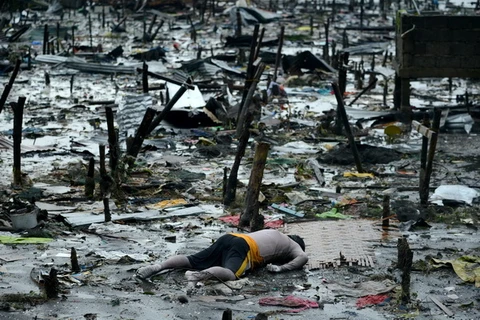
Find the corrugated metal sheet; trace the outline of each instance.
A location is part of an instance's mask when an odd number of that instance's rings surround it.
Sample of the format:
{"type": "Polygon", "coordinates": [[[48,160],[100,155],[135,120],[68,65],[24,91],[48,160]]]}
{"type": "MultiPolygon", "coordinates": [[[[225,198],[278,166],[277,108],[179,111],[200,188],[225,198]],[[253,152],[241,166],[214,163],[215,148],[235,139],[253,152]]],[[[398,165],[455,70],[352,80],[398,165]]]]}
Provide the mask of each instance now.
{"type": "Polygon", "coordinates": [[[122,101],[118,108],[116,115],[116,119],[119,127],[119,137],[122,141],[130,136],[134,136],[137,129],[141,123],[143,119],[145,112],[148,107],[152,107],[153,101],[152,97],[147,94],[142,94],[140,95],[134,95],[126,96],[122,101]]]}

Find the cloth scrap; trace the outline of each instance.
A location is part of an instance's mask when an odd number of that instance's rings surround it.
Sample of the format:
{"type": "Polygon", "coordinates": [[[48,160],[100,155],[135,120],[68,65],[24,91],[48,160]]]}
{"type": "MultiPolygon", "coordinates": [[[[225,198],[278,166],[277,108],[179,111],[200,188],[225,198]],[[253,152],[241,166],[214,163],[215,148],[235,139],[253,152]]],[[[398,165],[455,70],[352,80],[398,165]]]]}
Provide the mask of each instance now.
{"type": "Polygon", "coordinates": [[[316,214],[315,217],[322,219],[350,219],[351,217],[352,216],[345,215],[339,212],[338,212],[337,208],[332,208],[331,210],[324,212],[320,214],[316,214]]]}
{"type": "Polygon", "coordinates": [[[441,267],[451,265],[456,273],[463,281],[467,282],[471,282],[475,283],[475,287],[480,288],[480,257],[474,256],[463,256],[453,260],[448,260],[432,259],[433,263],[433,266],[438,268],[441,267]]]}
{"type": "Polygon", "coordinates": [[[344,296],[357,297],[357,298],[370,295],[374,295],[385,294],[395,289],[397,285],[393,281],[386,279],[381,282],[373,281],[368,281],[357,283],[349,284],[351,283],[329,283],[328,288],[332,291],[335,296],[344,296]]]}
{"type": "Polygon", "coordinates": [[[259,300],[259,305],[279,306],[283,306],[292,308],[296,309],[289,309],[285,312],[291,312],[295,313],[303,311],[310,308],[318,308],[319,306],[317,302],[315,301],[301,298],[292,296],[288,296],[286,297],[266,297],[259,300]]]}
{"type": "Polygon", "coordinates": [[[363,308],[368,306],[377,305],[384,303],[388,298],[389,300],[389,295],[385,294],[380,294],[378,295],[368,295],[357,299],[356,306],[358,308],[363,308]]]}

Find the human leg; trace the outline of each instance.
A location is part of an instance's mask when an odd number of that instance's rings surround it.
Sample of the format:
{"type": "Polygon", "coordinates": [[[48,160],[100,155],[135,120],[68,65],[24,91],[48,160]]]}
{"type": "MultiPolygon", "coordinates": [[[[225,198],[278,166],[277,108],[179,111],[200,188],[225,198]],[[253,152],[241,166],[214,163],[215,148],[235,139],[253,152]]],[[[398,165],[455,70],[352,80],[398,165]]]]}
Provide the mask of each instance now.
{"type": "Polygon", "coordinates": [[[229,269],[222,267],[216,266],[200,271],[188,271],[184,274],[188,281],[200,281],[212,279],[217,279],[223,281],[229,281],[236,280],[235,274],[229,269]]]}
{"type": "Polygon", "coordinates": [[[137,277],[144,279],[148,278],[158,273],[163,270],[170,269],[187,269],[192,267],[187,256],[181,255],[177,255],[169,258],[162,263],[139,268],[136,273],[137,277]]]}

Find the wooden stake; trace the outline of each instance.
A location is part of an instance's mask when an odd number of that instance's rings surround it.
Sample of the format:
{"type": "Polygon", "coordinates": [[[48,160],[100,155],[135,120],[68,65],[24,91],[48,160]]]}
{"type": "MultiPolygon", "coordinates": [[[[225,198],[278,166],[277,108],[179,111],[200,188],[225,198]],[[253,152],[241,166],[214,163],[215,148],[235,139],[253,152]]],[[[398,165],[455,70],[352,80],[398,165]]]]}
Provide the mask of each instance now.
{"type": "Polygon", "coordinates": [[[142,81],[143,93],[147,93],[149,92],[148,77],[148,65],[144,60],[143,64],[142,75],[142,81]]]}
{"type": "Polygon", "coordinates": [[[74,273],[78,273],[82,270],[81,269],[78,262],[77,253],[74,247],[72,247],[71,250],[71,258],[70,256],[71,262],[71,271],[74,273]]]}
{"type": "Polygon", "coordinates": [[[144,140],[148,134],[148,130],[154,118],[156,111],[151,108],[147,108],[142,121],[137,131],[133,140],[127,149],[127,153],[132,159],[128,162],[130,166],[133,164],[140,150],[144,140]]]}
{"type": "Polygon", "coordinates": [[[348,119],[345,109],[343,99],[339,88],[337,83],[332,83],[333,90],[334,90],[337,102],[337,117],[340,116],[343,122],[346,134],[349,141],[349,144],[353,154],[357,169],[358,173],[363,173],[364,171],[362,167],[361,160],[357,148],[355,141],[348,119]]]}
{"type": "Polygon", "coordinates": [[[413,253],[409,246],[407,239],[403,238],[399,238],[397,244],[398,252],[398,256],[397,267],[401,269],[402,271],[401,290],[402,288],[401,297],[402,303],[406,304],[410,302],[410,286],[411,272],[413,257],[413,253]]]}
{"type": "Polygon", "coordinates": [[[114,119],[113,112],[111,107],[105,107],[107,123],[108,132],[109,154],[110,155],[109,160],[110,168],[114,177],[116,176],[115,172],[116,172],[118,164],[119,159],[120,151],[118,144],[118,139],[116,131],[114,127],[114,119]]]}
{"type": "Polygon", "coordinates": [[[236,36],[238,37],[242,35],[242,22],[241,13],[239,8],[237,8],[236,13],[237,25],[236,32],[236,36]]]}
{"type": "Polygon", "coordinates": [[[262,219],[259,219],[259,203],[258,199],[262,182],[264,170],[270,146],[269,143],[261,142],[256,145],[256,148],[254,158],[245,201],[245,210],[241,215],[239,225],[242,227],[250,226],[252,231],[262,230],[264,226],[262,219]]]}
{"type": "Polygon", "coordinates": [[[0,98],[0,113],[1,113],[5,104],[9,94],[13,86],[15,80],[17,76],[20,69],[21,60],[17,59],[11,76],[9,81],[5,87],[0,98]]]}
{"type": "Polygon", "coordinates": [[[434,108],[434,116],[431,130],[434,132],[429,142],[429,146],[424,176],[420,178],[424,181],[420,183],[420,199],[422,205],[428,205],[429,189],[430,180],[433,168],[433,161],[435,154],[438,137],[440,125],[441,115],[441,110],[434,108]]]}
{"type": "Polygon", "coordinates": [[[223,312],[222,316],[222,320],[232,320],[232,311],[231,309],[227,309],[223,312]]]}
{"type": "Polygon", "coordinates": [[[48,299],[53,299],[58,298],[59,288],[59,282],[57,276],[57,272],[55,268],[51,268],[49,275],[43,277],[44,279],[44,286],[46,295],[48,299]]]}
{"type": "Polygon", "coordinates": [[[49,35],[48,24],[45,24],[44,29],[43,46],[43,53],[44,55],[47,54],[48,45],[49,39],[49,35]]]}
{"type": "Polygon", "coordinates": [[[390,196],[388,195],[384,195],[383,200],[383,204],[382,223],[382,228],[388,228],[389,226],[390,208],[390,196]]]}
{"type": "Polygon", "coordinates": [[[280,63],[281,58],[281,54],[283,45],[283,41],[284,37],[285,26],[282,25],[281,27],[279,41],[279,45],[278,47],[276,56],[274,73],[273,80],[275,83],[277,80],[277,74],[280,63]]]}
{"type": "Polygon", "coordinates": [[[56,27],[56,45],[57,53],[61,52],[60,51],[60,24],[61,23],[57,22],[56,27]]]}
{"type": "Polygon", "coordinates": [[[14,185],[18,186],[22,185],[21,160],[21,150],[22,134],[23,118],[24,108],[26,97],[23,96],[18,98],[18,103],[11,103],[14,115],[13,138],[13,149],[14,153],[13,162],[13,181],[14,185]]]}
{"type": "Polygon", "coordinates": [[[89,163],[87,175],[85,185],[85,196],[91,198],[94,196],[95,184],[94,174],[95,168],[94,169],[95,162],[93,157],[89,159],[89,163]]]}
{"type": "Polygon", "coordinates": [[[93,45],[92,27],[92,25],[91,16],[89,13],[88,18],[89,33],[90,43],[90,47],[92,51],[93,52],[94,52],[93,45]]]}

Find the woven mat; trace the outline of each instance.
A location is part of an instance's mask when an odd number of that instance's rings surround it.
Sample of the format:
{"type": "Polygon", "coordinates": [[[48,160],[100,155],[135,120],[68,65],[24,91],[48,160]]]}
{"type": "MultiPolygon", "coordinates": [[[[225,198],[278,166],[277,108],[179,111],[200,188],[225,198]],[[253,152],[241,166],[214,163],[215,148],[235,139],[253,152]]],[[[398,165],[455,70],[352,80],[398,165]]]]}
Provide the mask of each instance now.
{"type": "Polygon", "coordinates": [[[330,221],[319,221],[291,224],[286,225],[284,231],[287,234],[297,234],[304,238],[306,245],[306,252],[310,258],[307,267],[309,270],[318,269],[322,269],[330,267],[338,267],[343,265],[350,266],[356,265],[374,267],[374,254],[373,243],[381,240],[381,231],[374,228],[372,221],[364,220],[355,220],[330,221]]]}

